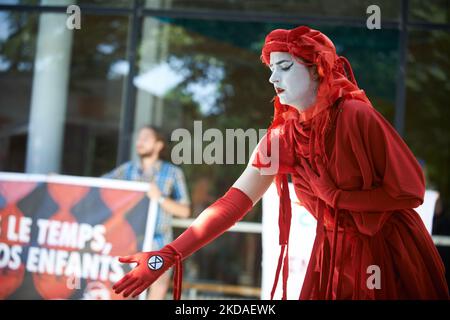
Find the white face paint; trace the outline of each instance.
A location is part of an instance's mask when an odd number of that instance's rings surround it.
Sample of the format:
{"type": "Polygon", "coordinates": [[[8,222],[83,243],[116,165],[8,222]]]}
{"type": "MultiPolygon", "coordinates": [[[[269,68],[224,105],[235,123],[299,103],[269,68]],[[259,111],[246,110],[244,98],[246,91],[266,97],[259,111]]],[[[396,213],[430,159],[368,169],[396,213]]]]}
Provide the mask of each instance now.
{"type": "Polygon", "coordinates": [[[296,108],[301,111],[305,110],[314,103],[318,82],[311,79],[311,75],[308,67],[298,62],[287,52],[271,52],[270,57],[270,67],[272,74],[269,80],[274,86],[281,103],[289,105],[296,108]]]}

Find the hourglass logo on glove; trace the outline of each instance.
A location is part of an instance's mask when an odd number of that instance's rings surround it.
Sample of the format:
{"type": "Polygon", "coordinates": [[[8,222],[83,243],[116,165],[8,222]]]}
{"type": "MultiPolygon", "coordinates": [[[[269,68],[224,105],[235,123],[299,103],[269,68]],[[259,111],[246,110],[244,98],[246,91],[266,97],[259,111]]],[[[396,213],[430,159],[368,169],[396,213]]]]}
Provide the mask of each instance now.
{"type": "Polygon", "coordinates": [[[154,255],[149,258],[148,263],[147,263],[149,268],[154,271],[158,270],[162,268],[164,264],[164,261],[162,257],[158,255],[154,255]]]}

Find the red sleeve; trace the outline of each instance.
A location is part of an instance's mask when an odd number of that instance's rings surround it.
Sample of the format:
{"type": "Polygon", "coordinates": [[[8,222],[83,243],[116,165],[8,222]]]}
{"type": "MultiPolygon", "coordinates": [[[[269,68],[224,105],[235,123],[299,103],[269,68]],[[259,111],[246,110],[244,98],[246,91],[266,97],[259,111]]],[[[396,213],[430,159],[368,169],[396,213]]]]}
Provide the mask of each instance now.
{"type": "Polygon", "coordinates": [[[254,160],[252,162],[252,166],[256,167],[264,174],[293,173],[295,164],[294,148],[292,146],[291,138],[288,133],[287,129],[284,125],[280,125],[267,132],[258,144],[254,160]]]}
{"type": "Polygon", "coordinates": [[[358,101],[353,100],[343,104],[343,113],[348,113],[344,117],[347,124],[345,131],[347,138],[343,141],[349,141],[353,152],[358,163],[364,182],[363,190],[339,190],[336,203],[337,208],[355,211],[385,211],[416,207],[422,204],[425,191],[425,182],[422,170],[416,159],[406,144],[391,125],[387,122],[379,112],[369,105],[358,101]]]}
{"type": "Polygon", "coordinates": [[[336,207],[339,209],[344,209],[352,211],[373,211],[377,212],[382,211],[386,211],[410,208],[415,208],[422,204],[422,200],[418,198],[402,199],[396,199],[390,196],[382,186],[371,190],[361,191],[349,191],[339,190],[337,198],[336,207]]]}

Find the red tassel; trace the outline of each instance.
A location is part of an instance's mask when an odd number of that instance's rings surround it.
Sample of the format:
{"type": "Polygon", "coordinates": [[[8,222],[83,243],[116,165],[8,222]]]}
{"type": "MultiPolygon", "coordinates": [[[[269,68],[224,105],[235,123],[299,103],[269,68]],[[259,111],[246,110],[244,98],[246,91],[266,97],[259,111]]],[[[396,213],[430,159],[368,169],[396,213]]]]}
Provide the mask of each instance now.
{"type": "Polygon", "coordinates": [[[181,296],[182,288],[182,274],[183,276],[182,258],[181,254],[172,246],[168,245],[175,253],[174,273],[173,284],[173,299],[176,300],[180,300],[181,296]]]}
{"type": "Polygon", "coordinates": [[[271,293],[271,299],[273,299],[278,282],[282,265],[283,267],[283,290],[282,299],[286,301],[287,295],[287,282],[289,274],[289,259],[288,248],[291,219],[292,215],[291,208],[291,202],[289,194],[289,188],[287,176],[286,174],[277,176],[276,183],[277,189],[280,199],[279,222],[279,242],[281,246],[280,254],[276,271],[274,282],[271,293]],[[286,255],[284,255],[285,249],[286,251],[286,255]]]}
{"type": "Polygon", "coordinates": [[[333,237],[332,245],[331,260],[329,274],[326,293],[326,299],[332,299],[332,290],[333,280],[335,268],[336,254],[337,240],[338,228],[339,212],[337,209],[335,212],[335,217],[333,233],[332,237],[333,237]]]}
{"type": "Polygon", "coordinates": [[[276,290],[276,289],[278,282],[282,264],[285,247],[286,246],[282,245],[280,250],[280,254],[279,257],[274,281],[271,293],[271,299],[272,301],[276,290]]]}
{"type": "Polygon", "coordinates": [[[182,282],[182,274],[183,272],[182,267],[181,258],[178,254],[176,257],[174,276],[174,282],[173,287],[174,285],[173,296],[174,300],[180,300],[181,296],[181,294],[182,288],[181,290],[182,282]]]}
{"type": "Polygon", "coordinates": [[[290,246],[286,245],[286,254],[284,259],[283,272],[283,291],[282,300],[287,300],[287,284],[289,273],[289,247],[290,246]]]}
{"type": "Polygon", "coordinates": [[[285,173],[281,178],[281,188],[279,189],[280,195],[280,202],[279,221],[280,237],[279,242],[283,245],[287,244],[289,240],[290,226],[292,213],[291,212],[291,202],[289,194],[289,189],[287,176],[285,173]]]}

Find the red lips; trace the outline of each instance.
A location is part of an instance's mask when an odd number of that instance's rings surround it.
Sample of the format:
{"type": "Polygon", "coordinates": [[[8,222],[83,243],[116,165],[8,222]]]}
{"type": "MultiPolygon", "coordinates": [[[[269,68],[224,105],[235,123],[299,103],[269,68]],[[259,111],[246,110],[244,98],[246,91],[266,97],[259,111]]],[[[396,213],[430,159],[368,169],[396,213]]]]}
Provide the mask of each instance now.
{"type": "Polygon", "coordinates": [[[279,94],[285,91],[286,90],[276,87],[275,90],[277,94],[279,94]]]}

